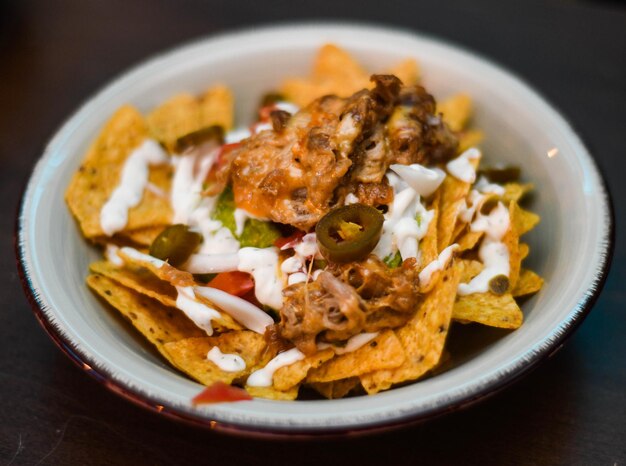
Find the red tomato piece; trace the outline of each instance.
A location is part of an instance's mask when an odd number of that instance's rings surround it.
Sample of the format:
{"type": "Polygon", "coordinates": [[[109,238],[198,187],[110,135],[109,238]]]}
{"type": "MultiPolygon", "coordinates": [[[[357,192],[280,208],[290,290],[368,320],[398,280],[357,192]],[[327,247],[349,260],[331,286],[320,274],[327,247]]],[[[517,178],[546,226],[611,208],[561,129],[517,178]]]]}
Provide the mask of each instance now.
{"type": "Polygon", "coordinates": [[[303,231],[299,230],[295,232],[295,233],[288,237],[282,237],[275,240],[274,245],[278,248],[282,250],[289,249],[294,247],[300,243],[305,234],[303,231]]]}
{"type": "Polygon", "coordinates": [[[241,297],[254,288],[254,281],[251,275],[245,272],[234,271],[230,272],[223,272],[216,275],[206,286],[219,289],[233,295],[241,297]]]}
{"type": "Polygon", "coordinates": [[[248,392],[243,389],[229,385],[223,382],[219,381],[207,387],[192,399],[193,405],[226,402],[232,402],[249,400],[253,399],[248,392]]]}

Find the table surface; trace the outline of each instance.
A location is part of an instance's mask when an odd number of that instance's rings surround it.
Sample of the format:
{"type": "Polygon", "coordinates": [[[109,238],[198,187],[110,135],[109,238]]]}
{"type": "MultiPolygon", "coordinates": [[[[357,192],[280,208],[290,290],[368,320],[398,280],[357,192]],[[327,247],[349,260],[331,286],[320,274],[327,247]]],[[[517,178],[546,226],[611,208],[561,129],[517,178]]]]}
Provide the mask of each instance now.
{"type": "Polygon", "coordinates": [[[0,257],[0,464],[180,464],[209,461],[224,464],[262,462],[308,464],[363,463],[410,464],[626,464],[626,276],[625,209],[624,107],[626,103],[626,10],[616,2],[512,2],[504,8],[499,1],[402,1],[386,3],[383,9],[377,1],[326,2],[262,2],[194,1],[1,1],[0,5],[0,155],[3,168],[0,172],[0,238],[5,252],[0,257]],[[82,101],[120,72],[149,55],[191,39],[247,25],[296,19],[341,19],[374,21],[436,35],[471,48],[516,72],[554,103],[581,133],[607,177],[616,206],[617,241],[612,269],[604,290],[589,317],[559,353],[509,389],[473,407],[415,427],[375,436],[311,442],[265,441],[226,437],[169,421],[124,401],[82,373],[55,347],[37,323],[22,292],[12,253],[14,221],[21,189],[43,146],[57,127],[82,101]]]}

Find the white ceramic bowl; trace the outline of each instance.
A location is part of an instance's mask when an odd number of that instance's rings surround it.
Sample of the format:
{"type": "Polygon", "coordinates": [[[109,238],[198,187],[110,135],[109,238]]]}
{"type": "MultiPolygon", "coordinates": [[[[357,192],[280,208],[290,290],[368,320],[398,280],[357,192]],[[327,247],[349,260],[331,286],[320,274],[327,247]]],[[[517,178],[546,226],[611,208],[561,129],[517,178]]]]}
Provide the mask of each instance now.
{"type": "Polygon", "coordinates": [[[476,55],[432,39],[409,33],[369,26],[304,24],[244,31],[201,40],[145,62],[112,82],[73,114],[50,141],[34,171],[25,192],[18,225],[18,250],[24,283],[42,325],[65,352],[84,369],[113,390],[142,405],[171,416],[228,431],[271,434],[322,434],[373,430],[427,418],[465,406],[509,384],[559,348],[563,340],[585,316],[598,293],[608,267],[612,237],[612,214],[606,188],[590,155],[574,131],[550,104],[512,74],[476,55]],[[83,239],[64,202],[63,194],[90,141],[117,107],[129,101],[145,112],[178,91],[199,92],[215,81],[225,82],[234,89],[238,116],[252,115],[260,96],[286,76],[306,74],[319,45],[330,41],[345,47],[371,70],[380,70],[404,58],[413,56],[420,62],[426,87],[437,97],[464,90],[475,100],[475,124],[487,133],[483,147],[487,158],[522,165],[524,176],[538,187],[533,208],[542,216],[542,224],[525,240],[531,244],[530,266],[547,279],[544,290],[524,304],[525,323],[517,332],[499,332],[499,339],[488,336],[476,347],[468,347],[452,369],[429,379],[383,393],[340,400],[278,402],[265,400],[194,407],[189,401],[202,387],[171,368],[104,307],[84,285],[89,263],[99,256],[83,239]]]}

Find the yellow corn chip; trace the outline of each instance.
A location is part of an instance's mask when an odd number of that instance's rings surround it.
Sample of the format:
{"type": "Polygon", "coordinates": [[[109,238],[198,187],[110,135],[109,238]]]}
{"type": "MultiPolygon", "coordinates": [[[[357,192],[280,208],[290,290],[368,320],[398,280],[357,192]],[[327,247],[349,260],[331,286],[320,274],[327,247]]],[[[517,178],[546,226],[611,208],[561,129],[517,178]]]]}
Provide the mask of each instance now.
{"type": "Polygon", "coordinates": [[[151,133],[155,138],[163,143],[170,151],[174,150],[175,143],[177,139],[200,128],[200,106],[198,100],[190,94],[185,93],[174,96],[156,108],[147,116],[147,120],[151,133]]]}
{"type": "Polygon", "coordinates": [[[360,381],[358,377],[350,378],[328,382],[324,382],[310,383],[309,385],[315,390],[327,399],[335,399],[342,398],[360,385],[360,381]]]}
{"type": "Polygon", "coordinates": [[[538,275],[534,272],[528,269],[522,269],[520,273],[519,279],[515,287],[512,292],[513,297],[519,297],[524,296],[538,292],[542,288],[544,280],[538,275]]]}
{"type": "Polygon", "coordinates": [[[516,202],[511,202],[509,206],[510,226],[508,230],[502,239],[502,241],[507,247],[509,251],[509,262],[510,266],[509,275],[509,291],[511,290],[516,286],[521,266],[521,256],[519,250],[519,234],[517,228],[519,224],[519,220],[517,217],[519,214],[519,208],[516,202]]]}
{"type": "Polygon", "coordinates": [[[517,231],[519,236],[521,236],[531,230],[539,223],[540,219],[539,215],[529,211],[523,209],[516,205],[514,213],[511,217],[515,223],[515,227],[517,231]]]}
{"type": "Polygon", "coordinates": [[[437,104],[437,112],[442,113],[444,122],[446,122],[452,131],[458,132],[464,129],[471,115],[472,107],[472,102],[470,97],[466,94],[457,94],[447,98],[437,104]]]}
{"type": "Polygon", "coordinates": [[[184,286],[182,287],[193,286],[196,284],[192,274],[175,268],[166,262],[159,266],[150,260],[138,257],[134,255],[129,255],[124,252],[124,249],[120,249],[117,254],[124,260],[125,264],[129,264],[133,266],[143,267],[149,270],[159,278],[175,286],[184,286]]]}
{"type": "Polygon", "coordinates": [[[285,391],[298,384],[306,377],[310,369],[316,368],[334,356],[334,352],[332,349],[328,348],[290,365],[279,368],[275,373],[273,379],[273,387],[280,391],[285,391]]]}
{"type": "Polygon", "coordinates": [[[254,332],[246,331],[234,331],[225,333],[212,337],[190,338],[164,344],[164,350],[169,356],[170,361],[180,370],[204,385],[210,385],[215,382],[219,381],[230,384],[237,379],[243,378],[250,374],[253,368],[260,360],[266,345],[264,337],[254,332]],[[224,371],[211,361],[207,359],[207,354],[214,347],[218,347],[222,353],[239,355],[246,362],[246,367],[243,371],[231,372],[224,371]]]}
{"type": "Polygon", "coordinates": [[[454,303],[453,318],[456,320],[479,323],[488,326],[509,329],[516,329],[521,326],[523,319],[523,314],[510,293],[498,296],[490,292],[486,293],[477,293],[464,296],[459,296],[458,300],[454,303]]]}
{"type": "Polygon", "coordinates": [[[459,283],[467,283],[477,275],[481,272],[484,266],[481,262],[475,260],[467,259],[463,259],[458,261],[458,266],[460,270],[460,276],[459,283]]]}
{"type": "Polygon", "coordinates": [[[384,73],[394,75],[400,79],[404,85],[408,86],[413,85],[417,83],[419,79],[419,68],[417,62],[413,59],[406,59],[390,68],[384,73]]]}
{"type": "MultiPolygon", "coordinates": [[[[451,244],[459,212],[470,190],[471,184],[459,180],[452,176],[446,176],[439,190],[441,194],[439,213],[437,225],[438,225],[437,241],[438,243],[438,251],[440,252],[451,244]]],[[[474,158],[471,162],[476,168],[479,160],[474,158]]]]}
{"type": "Polygon", "coordinates": [[[325,44],[319,50],[314,62],[312,78],[318,81],[332,81],[341,85],[359,86],[356,90],[363,87],[360,82],[367,82],[369,78],[369,74],[361,66],[349,53],[333,44],[325,44]]]}
{"type": "Polygon", "coordinates": [[[405,361],[399,368],[388,370],[382,370],[362,375],[361,382],[367,393],[372,394],[389,388],[391,385],[419,378],[438,364],[442,353],[449,327],[460,274],[459,268],[454,261],[445,271],[443,276],[432,291],[428,293],[415,315],[407,324],[396,331],[406,355],[405,361]]]}
{"type": "Polygon", "coordinates": [[[234,121],[234,99],[232,93],[229,88],[221,84],[217,84],[206,91],[200,99],[200,115],[199,128],[214,126],[214,125],[221,126],[226,131],[232,129],[234,121]]]}
{"type": "Polygon", "coordinates": [[[311,370],[306,378],[307,382],[328,382],[356,376],[381,369],[391,369],[400,366],[405,359],[404,351],[398,338],[392,330],[386,330],[371,341],[355,351],[337,356],[316,369],[311,370]]]}
{"type": "Polygon", "coordinates": [[[164,306],[157,301],[135,292],[102,275],[92,274],[87,277],[87,284],[99,295],[115,308],[131,322],[133,326],[170,361],[170,357],[164,348],[165,343],[173,342],[192,337],[199,337],[206,334],[198,328],[181,312],[176,309],[164,306]]]}
{"type": "Polygon", "coordinates": [[[459,146],[457,150],[459,154],[472,147],[479,145],[484,139],[484,133],[479,130],[467,130],[457,134],[459,142],[459,146]]]}
{"type": "Polygon", "coordinates": [[[256,387],[246,386],[245,388],[248,393],[252,396],[256,398],[262,398],[274,400],[285,401],[291,401],[297,398],[299,389],[299,385],[297,385],[286,391],[279,391],[272,387],[256,387]]]}
{"type": "Polygon", "coordinates": [[[517,183],[507,183],[504,185],[505,191],[504,195],[501,198],[505,204],[507,204],[512,201],[519,202],[525,195],[533,190],[534,186],[532,183],[523,184],[517,183]]]}
{"type": "Polygon", "coordinates": [[[168,225],[157,225],[159,226],[150,227],[139,229],[124,231],[120,236],[126,238],[136,245],[140,246],[149,247],[156,238],[168,225]]]}
{"type": "Polygon", "coordinates": [[[477,231],[472,231],[468,229],[456,242],[459,246],[459,252],[472,249],[476,246],[482,237],[485,232],[477,231]]]}
{"type": "Polygon", "coordinates": [[[528,255],[530,251],[529,245],[525,243],[521,243],[519,244],[519,248],[520,256],[521,260],[524,260],[528,255]]]}
{"type": "MultiPolygon", "coordinates": [[[[100,211],[120,181],[121,173],[125,160],[148,136],[147,126],[141,114],[132,106],[124,106],[117,111],[104,127],[101,133],[88,150],[82,164],[73,177],[66,193],[66,202],[79,223],[83,234],[90,239],[105,236],[100,224],[100,211]]],[[[133,230],[170,223],[172,215],[169,200],[159,196],[149,190],[145,190],[141,203],[129,210],[126,230],[133,230]]],[[[150,166],[149,181],[163,191],[169,192],[171,169],[170,165],[150,166]]]]}
{"type": "Polygon", "coordinates": [[[427,230],[426,234],[419,242],[420,255],[419,260],[418,271],[422,269],[438,257],[438,243],[437,239],[438,229],[438,221],[440,209],[440,191],[438,190],[433,197],[429,210],[433,210],[435,211],[427,230]]]}

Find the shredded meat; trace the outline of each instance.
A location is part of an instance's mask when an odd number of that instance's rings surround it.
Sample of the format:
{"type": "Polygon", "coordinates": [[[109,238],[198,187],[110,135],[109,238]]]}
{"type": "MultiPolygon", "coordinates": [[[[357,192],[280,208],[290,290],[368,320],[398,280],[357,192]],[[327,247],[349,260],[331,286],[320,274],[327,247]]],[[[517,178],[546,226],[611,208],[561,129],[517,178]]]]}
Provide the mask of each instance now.
{"type": "Polygon", "coordinates": [[[352,336],[362,332],[374,332],[386,328],[393,328],[403,325],[415,312],[419,299],[416,271],[413,267],[390,269],[375,256],[371,255],[363,261],[339,265],[330,265],[328,270],[321,273],[315,282],[307,283],[299,283],[286,288],[283,292],[285,298],[281,312],[281,321],[277,329],[281,337],[292,342],[302,351],[307,354],[315,354],[317,341],[336,342],[344,341],[352,336]]]}
{"type": "Polygon", "coordinates": [[[439,116],[435,116],[436,106],[434,98],[421,86],[404,87],[400,93],[399,104],[395,108],[387,126],[390,147],[393,154],[393,159],[391,163],[409,164],[416,163],[439,163],[447,161],[455,155],[458,144],[458,140],[439,116]]]}
{"type": "Polygon", "coordinates": [[[457,144],[456,138],[435,114],[435,101],[421,86],[402,87],[400,80],[392,75],[373,75],[374,89],[364,89],[347,98],[329,95],[316,100],[292,116],[285,112],[276,111],[271,114],[273,130],[265,130],[243,141],[240,147],[224,155],[215,174],[212,194],[231,181],[236,204],[254,214],[308,231],[334,206],[343,204],[346,195],[351,192],[363,203],[374,205],[391,203],[393,194],[384,177],[390,163],[433,163],[445,161],[454,154],[457,144]]]}

